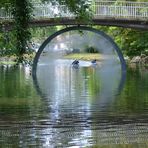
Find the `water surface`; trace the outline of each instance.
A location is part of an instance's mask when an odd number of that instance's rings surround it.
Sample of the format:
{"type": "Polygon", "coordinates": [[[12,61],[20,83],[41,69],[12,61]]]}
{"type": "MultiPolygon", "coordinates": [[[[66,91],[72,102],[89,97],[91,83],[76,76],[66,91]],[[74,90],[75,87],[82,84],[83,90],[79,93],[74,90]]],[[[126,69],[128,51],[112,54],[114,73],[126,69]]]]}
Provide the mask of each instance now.
{"type": "Polygon", "coordinates": [[[134,67],[127,69],[126,79],[124,80],[118,66],[119,65],[110,67],[102,68],[102,64],[94,67],[83,61],[80,61],[80,68],[71,68],[71,61],[63,60],[58,60],[48,64],[40,64],[38,68],[36,80],[33,80],[31,75],[29,67],[20,66],[16,68],[9,66],[0,66],[0,143],[1,147],[65,147],[93,147],[106,148],[118,147],[120,148],[129,147],[136,148],[134,147],[144,148],[148,147],[148,96],[148,71],[134,67]]]}

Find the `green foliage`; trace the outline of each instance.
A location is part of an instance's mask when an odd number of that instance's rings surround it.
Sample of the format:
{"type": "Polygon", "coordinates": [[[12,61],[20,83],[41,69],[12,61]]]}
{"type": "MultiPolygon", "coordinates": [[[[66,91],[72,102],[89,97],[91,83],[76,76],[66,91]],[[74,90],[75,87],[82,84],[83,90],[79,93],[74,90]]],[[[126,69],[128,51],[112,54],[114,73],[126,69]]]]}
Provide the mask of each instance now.
{"type": "Polygon", "coordinates": [[[148,55],[148,31],[138,30],[130,29],[126,28],[114,27],[106,27],[100,26],[96,28],[105,32],[114,39],[114,40],[118,45],[124,54],[133,57],[131,56],[135,56],[139,55],[144,54],[148,55]]]}
{"type": "MultiPolygon", "coordinates": [[[[15,21],[15,23],[13,33],[14,35],[13,44],[15,48],[15,50],[13,50],[19,58],[18,57],[20,63],[21,62],[25,59],[23,59],[23,55],[26,51],[27,43],[30,39],[31,38],[31,34],[29,28],[29,22],[32,16],[32,13],[33,7],[31,4],[31,0],[1,0],[0,5],[0,7],[4,7],[10,10],[10,13],[11,11],[15,21]]],[[[87,1],[83,0],[70,0],[72,1],[66,0],[52,0],[48,2],[52,2],[53,5],[61,4],[65,3],[63,4],[67,5],[68,9],[76,15],[77,21],[89,21],[91,16],[90,13],[91,12],[89,7],[90,5],[90,1],[88,0],[87,1]]],[[[4,42],[5,44],[5,40],[4,38],[2,42],[4,42]]],[[[3,44],[2,46],[0,42],[0,46],[3,47],[3,44]]],[[[44,2],[49,0],[43,0],[44,2]]],[[[11,45],[8,42],[7,43],[7,44],[11,45]]],[[[4,33],[0,34],[3,35],[3,34],[4,33]]],[[[7,46],[6,48],[8,48],[7,46]]]]}
{"type": "Polygon", "coordinates": [[[12,51],[13,49],[13,53],[17,55],[19,58],[18,57],[18,62],[23,62],[23,54],[26,52],[27,42],[30,40],[31,36],[29,29],[29,22],[32,16],[32,6],[29,0],[2,0],[0,3],[1,8],[3,4],[3,7],[8,8],[5,10],[9,10],[12,14],[14,18],[14,27],[12,32],[8,34],[10,39],[14,42],[11,44],[9,40],[9,42],[7,41],[6,43],[5,38],[5,33],[2,32],[1,35],[4,36],[3,38],[2,36],[4,43],[4,48],[5,46],[6,50],[10,50],[8,49],[11,48],[12,51]],[[13,38],[10,37],[14,36],[13,37],[13,38]],[[12,36],[10,35],[13,34],[12,36]],[[8,46],[9,46],[11,47],[7,47],[8,46]]]}
{"type": "Polygon", "coordinates": [[[129,56],[133,56],[140,55],[144,53],[146,53],[146,51],[148,48],[148,42],[147,44],[148,38],[148,32],[138,30],[128,29],[123,29],[117,28],[117,30],[120,30],[118,36],[115,37],[115,41],[121,42],[120,43],[120,47],[125,50],[125,54],[129,56]]]}
{"type": "Polygon", "coordinates": [[[61,5],[66,5],[70,12],[74,13],[76,16],[76,21],[81,22],[88,22],[86,23],[90,22],[91,23],[92,14],[91,7],[91,2],[93,1],[89,0],[41,0],[44,2],[50,2],[54,5],[60,4],[61,5]]]}
{"type": "Polygon", "coordinates": [[[1,7],[5,8],[9,8],[11,5],[11,0],[1,0],[0,3],[0,8],[3,8],[1,7]]]}
{"type": "Polygon", "coordinates": [[[0,56],[5,56],[12,55],[16,53],[16,50],[14,42],[15,37],[13,31],[5,32],[6,31],[1,31],[0,34],[0,56]]]}
{"type": "Polygon", "coordinates": [[[89,46],[90,47],[86,47],[85,52],[90,53],[98,53],[98,51],[95,47],[89,46]]]}
{"type": "MultiPolygon", "coordinates": [[[[19,60],[22,61],[23,59],[23,54],[27,52],[26,51],[27,44],[30,40],[33,34],[29,29],[29,22],[32,17],[32,14],[33,8],[31,4],[32,0],[1,0],[0,3],[0,7],[4,7],[11,11],[14,17],[15,21],[15,27],[12,32],[8,33],[1,29],[0,36],[0,53],[11,54],[16,54],[19,58],[20,56],[19,60]]],[[[126,54],[130,56],[139,55],[143,53],[148,55],[148,32],[138,30],[121,28],[115,27],[96,27],[101,30],[102,30],[111,36],[123,51],[125,55],[126,54]]],[[[59,5],[63,4],[66,5],[69,10],[76,15],[77,21],[83,21],[88,23],[91,19],[92,15],[91,6],[91,0],[41,0],[44,2],[50,2],[54,5],[59,5]]],[[[140,0],[132,0],[135,1],[142,1],[140,0]]],[[[121,1],[117,1],[115,4],[120,2],[121,1]]],[[[88,50],[93,50],[90,48],[88,48],[88,50]]],[[[44,33],[46,34],[46,30],[44,33]]],[[[38,0],[39,3],[40,0],[38,0]]],[[[36,2],[35,0],[33,1],[36,2]]],[[[141,10],[144,11],[146,10],[141,10]]],[[[3,25],[2,23],[1,26],[3,25]]]]}
{"type": "Polygon", "coordinates": [[[32,41],[35,41],[39,43],[41,42],[41,43],[48,37],[52,34],[56,32],[58,29],[58,27],[54,26],[49,26],[51,27],[47,26],[49,27],[43,27],[45,28],[42,27],[30,28],[31,38],[32,41]]]}
{"type": "Polygon", "coordinates": [[[21,0],[14,0],[13,4],[12,5],[12,13],[14,17],[15,21],[15,25],[13,26],[15,26],[14,31],[15,29],[14,33],[16,38],[16,44],[17,54],[20,58],[21,61],[22,59],[22,57],[26,50],[27,42],[28,41],[30,40],[31,35],[29,29],[29,20],[31,19],[32,11],[32,7],[31,3],[27,0],[19,1],[21,0]]]}

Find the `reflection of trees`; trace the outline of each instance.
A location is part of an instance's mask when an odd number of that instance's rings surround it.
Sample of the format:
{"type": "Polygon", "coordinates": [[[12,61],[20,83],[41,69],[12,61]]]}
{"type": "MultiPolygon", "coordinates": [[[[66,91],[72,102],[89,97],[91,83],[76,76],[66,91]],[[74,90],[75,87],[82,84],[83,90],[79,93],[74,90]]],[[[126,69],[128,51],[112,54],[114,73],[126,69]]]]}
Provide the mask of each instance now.
{"type": "Polygon", "coordinates": [[[117,107],[123,112],[125,111],[130,113],[143,112],[144,108],[146,108],[148,104],[147,105],[148,99],[148,91],[147,82],[148,82],[147,71],[143,72],[143,75],[141,75],[139,69],[136,68],[135,70],[132,69],[128,69],[125,87],[124,91],[122,93],[121,98],[116,101],[117,107]]]}
{"type": "Polygon", "coordinates": [[[99,75],[97,75],[96,70],[95,68],[91,67],[86,67],[88,68],[83,68],[82,71],[84,78],[85,83],[87,83],[87,90],[90,96],[89,98],[92,99],[97,96],[98,93],[99,95],[100,85],[99,75]]]}
{"type": "Polygon", "coordinates": [[[42,87],[43,92],[46,87],[47,91],[43,93],[46,95],[43,99],[44,106],[38,102],[32,102],[37,98],[36,97],[30,81],[26,84],[23,71],[14,69],[8,70],[1,67],[0,83],[8,83],[1,85],[2,90],[0,90],[3,95],[8,98],[18,100],[11,104],[11,108],[7,103],[6,107],[2,101],[0,105],[1,125],[1,132],[2,138],[6,143],[0,142],[3,147],[10,145],[16,147],[19,145],[26,147],[30,144],[40,146],[47,146],[51,145],[56,147],[62,143],[62,146],[72,146],[76,144],[83,146],[89,144],[90,140],[99,145],[107,142],[112,144],[115,140],[122,143],[131,140],[129,132],[133,132],[134,138],[142,137],[144,142],[145,140],[146,134],[142,135],[145,130],[147,133],[147,123],[141,123],[141,120],[129,118],[130,122],[124,119],[128,119],[127,114],[123,115],[119,114],[124,111],[135,113],[137,108],[143,110],[146,104],[144,104],[147,100],[147,74],[141,76],[139,72],[127,71],[135,75],[127,75],[127,80],[126,87],[122,93],[121,98],[117,96],[115,100],[111,100],[112,105],[99,107],[99,100],[104,96],[100,95],[103,92],[107,94],[105,97],[111,98],[112,92],[111,86],[116,87],[117,81],[109,81],[115,73],[109,73],[107,81],[103,82],[106,77],[102,78],[106,72],[104,73],[96,73],[97,69],[90,67],[81,67],[78,69],[73,69],[69,67],[58,65],[48,69],[52,74],[51,76],[47,71],[47,67],[45,67],[45,71],[41,70],[41,73],[44,79],[39,80],[42,87]],[[14,87],[12,94],[5,94],[3,88],[11,89],[14,87]],[[108,82],[115,82],[115,83],[109,85],[108,82]],[[15,91],[16,87],[20,93],[15,91]],[[134,120],[138,122],[133,125],[134,120]],[[41,106],[35,106],[36,103],[37,103],[41,106]],[[142,125],[142,128],[139,124],[139,120],[142,125]],[[138,125],[141,130],[137,129],[138,125]],[[49,87],[53,87],[51,91],[49,87]],[[18,142],[23,141],[23,144],[18,142]],[[142,88],[142,94],[140,93],[142,88]],[[13,80],[9,79],[13,78],[13,80]]]}
{"type": "Polygon", "coordinates": [[[34,135],[35,131],[33,129],[34,125],[36,122],[35,120],[38,118],[39,114],[39,110],[41,106],[41,102],[37,96],[32,84],[31,78],[28,69],[21,66],[21,67],[0,66],[0,97],[0,128],[1,126],[0,135],[1,135],[0,140],[0,145],[3,147],[27,147],[28,143],[28,141],[30,138],[35,141],[34,135]],[[23,141],[23,144],[20,142],[23,141]]]}
{"type": "MultiPolygon", "coordinates": [[[[120,96],[116,96],[116,98],[109,107],[100,112],[99,107],[97,112],[97,109],[95,113],[96,114],[92,114],[91,127],[93,138],[99,146],[102,142],[102,144],[107,143],[112,147],[113,144],[114,146],[114,142],[119,143],[133,143],[133,142],[142,143],[142,142],[147,146],[148,145],[147,140],[147,131],[148,133],[147,126],[148,126],[147,121],[147,111],[146,111],[148,106],[147,101],[148,96],[147,89],[147,84],[148,80],[147,73],[145,70],[145,74],[141,75],[138,69],[134,70],[128,69],[126,83],[123,91],[120,96]]],[[[122,145],[118,147],[124,147],[124,145],[122,144],[122,145]]],[[[135,146],[131,145],[131,147],[136,147],[136,144],[135,146]]],[[[107,147],[109,147],[108,144],[107,147]]]]}
{"type": "MultiPolygon", "coordinates": [[[[1,73],[0,77],[1,77],[0,79],[1,83],[0,81],[1,86],[0,93],[3,97],[10,98],[10,99],[14,97],[17,98],[25,98],[31,96],[36,93],[32,90],[32,85],[30,83],[26,83],[27,79],[26,81],[25,74],[25,69],[24,69],[20,67],[18,68],[6,66],[7,67],[2,66],[1,68],[0,66],[1,73]]],[[[29,74],[29,68],[28,70],[28,76],[29,74]]]]}

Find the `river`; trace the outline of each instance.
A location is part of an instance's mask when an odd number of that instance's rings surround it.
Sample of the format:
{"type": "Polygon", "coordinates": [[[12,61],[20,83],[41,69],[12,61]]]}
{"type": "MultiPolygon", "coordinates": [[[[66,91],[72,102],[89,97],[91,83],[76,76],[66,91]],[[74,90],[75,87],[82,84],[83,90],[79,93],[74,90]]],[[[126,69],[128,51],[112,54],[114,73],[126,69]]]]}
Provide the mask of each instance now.
{"type": "Polygon", "coordinates": [[[94,147],[101,148],[126,148],[124,147],[133,148],[144,148],[148,147],[148,84],[148,72],[144,69],[135,66],[127,68],[126,76],[121,74],[119,66],[102,68],[102,65],[93,66],[88,63],[80,62],[83,66],[76,68],[71,67],[70,62],[65,60],[61,61],[56,61],[56,63],[48,64],[41,64],[38,66],[37,77],[33,78],[30,72],[30,67],[24,66],[15,67],[7,65],[0,66],[0,147],[40,147],[44,148],[48,147],[53,148],[57,147],[64,148],[94,147]]]}

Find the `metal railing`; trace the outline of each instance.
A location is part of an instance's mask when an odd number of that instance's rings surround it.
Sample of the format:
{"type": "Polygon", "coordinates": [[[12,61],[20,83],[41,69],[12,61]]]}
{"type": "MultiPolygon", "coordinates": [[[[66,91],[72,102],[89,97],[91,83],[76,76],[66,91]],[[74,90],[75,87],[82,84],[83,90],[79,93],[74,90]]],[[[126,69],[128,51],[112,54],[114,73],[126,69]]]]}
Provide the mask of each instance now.
{"type": "Polygon", "coordinates": [[[144,19],[142,18],[146,19],[147,18],[148,20],[148,2],[136,2],[120,1],[116,1],[118,2],[112,1],[96,1],[94,5],[93,3],[92,9],[94,13],[94,16],[97,17],[101,16],[106,17],[123,18],[140,19],[144,19]]]}
{"type": "Polygon", "coordinates": [[[0,19],[12,19],[13,17],[10,10],[8,8],[7,10],[4,8],[0,8],[0,19]]]}
{"type": "MultiPolygon", "coordinates": [[[[102,17],[120,18],[137,19],[143,19],[148,20],[148,2],[136,2],[118,1],[119,2],[113,1],[101,1],[97,0],[91,4],[91,8],[93,13],[93,17],[97,19],[97,18],[102,17]]],[[[33,16],[35,19],[48,18],[67,17],[73,17],[74,15],[74,14],[70,12],[66,6],[67,5],[54,5],[54,6],[49,3],[43,4],[39,3],[35,3],[33,4],[34,8],[33,12],[33,16]]],[[[1,8],[0,11],[0,18],[3,19],[12,19],[13,17],[9,10],[6,11],[4,8],[1,8]]]]}

